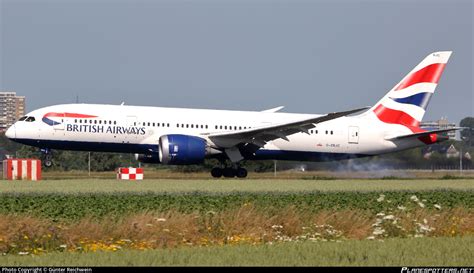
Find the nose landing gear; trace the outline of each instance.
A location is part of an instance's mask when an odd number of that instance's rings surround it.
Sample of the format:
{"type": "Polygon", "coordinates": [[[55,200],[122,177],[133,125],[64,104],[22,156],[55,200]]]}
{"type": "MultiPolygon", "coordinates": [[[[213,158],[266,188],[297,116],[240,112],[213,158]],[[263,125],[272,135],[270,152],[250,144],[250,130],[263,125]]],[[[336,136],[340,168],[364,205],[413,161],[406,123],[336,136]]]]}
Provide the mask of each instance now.
{"type": "Polygon", "coordinates": [[[41,149],[43,165],[48,168],[51,167],[52,167],[53,163],[52,158],[53,158],[52,151],[49,149],[41,149]]]}

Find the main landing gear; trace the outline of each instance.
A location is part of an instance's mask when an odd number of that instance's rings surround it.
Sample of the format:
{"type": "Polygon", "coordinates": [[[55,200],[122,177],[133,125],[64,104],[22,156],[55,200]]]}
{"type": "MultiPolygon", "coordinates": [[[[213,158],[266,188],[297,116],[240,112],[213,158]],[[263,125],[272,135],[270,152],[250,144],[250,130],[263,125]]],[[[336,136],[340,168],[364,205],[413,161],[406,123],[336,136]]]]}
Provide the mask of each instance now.
{"type": "Polygon", "coordinates": [[[48,168],[52,166],[53,165],[52,158],[53,158],[52,151],[49,149],[41,149],[43,165],[48,168]]]}
{"type": "Polygon", "coordinates": [[[239,167],[235,168],[228,167],[222,168],[216,167],[211,170],[211,176],[215,178],[219,178],[223,176],[226,178],[232,178],[234,177],[243,178],[247,177],[248,171],[244,168],[239,167]]]}

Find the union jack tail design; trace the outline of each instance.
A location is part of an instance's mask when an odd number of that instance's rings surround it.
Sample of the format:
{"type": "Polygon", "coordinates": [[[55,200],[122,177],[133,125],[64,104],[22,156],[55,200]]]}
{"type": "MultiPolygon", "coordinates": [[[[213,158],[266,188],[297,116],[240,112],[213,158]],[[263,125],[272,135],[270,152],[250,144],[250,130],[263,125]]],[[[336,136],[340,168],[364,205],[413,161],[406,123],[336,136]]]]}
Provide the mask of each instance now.
{"type": "Polygon", "coordinates": [[[450,51],[445,51],[441,52],[436,52],[429,55],[410,72],[377,103],[368,111],[374,113],[379,120],[385,123],[402,125],[408,128],[413,132],[420,132],[419,125],[424,115],[430,99],[433,94],[447,62],[452,52],[450,51]]]}

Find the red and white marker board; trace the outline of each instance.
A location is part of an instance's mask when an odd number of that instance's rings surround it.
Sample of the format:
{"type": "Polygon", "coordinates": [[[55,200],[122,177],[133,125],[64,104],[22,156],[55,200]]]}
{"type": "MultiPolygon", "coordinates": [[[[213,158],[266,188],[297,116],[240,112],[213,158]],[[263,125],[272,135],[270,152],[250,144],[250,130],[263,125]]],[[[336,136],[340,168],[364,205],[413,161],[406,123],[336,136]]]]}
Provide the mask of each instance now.
{"type": "Polygon", "coordinates": [[[143,168],[134,168],[128,167],[130,168],[118,168],[117,173],[117,179],[126,180],[143,180],[144,176],[143,168]]]}
{"type": "Polygon", "coordinates": [[[32,180],[34,181],[41,180],[41,160],[35,159],[7,159],[3,161],[3,178],[9,180],[32,180]]]}

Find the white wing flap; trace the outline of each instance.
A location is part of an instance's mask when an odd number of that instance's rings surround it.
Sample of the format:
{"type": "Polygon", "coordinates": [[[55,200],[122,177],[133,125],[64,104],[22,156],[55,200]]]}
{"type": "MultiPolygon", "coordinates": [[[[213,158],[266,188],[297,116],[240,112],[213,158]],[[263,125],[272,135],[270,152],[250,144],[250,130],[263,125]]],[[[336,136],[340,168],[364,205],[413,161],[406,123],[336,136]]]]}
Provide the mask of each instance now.
{"type": "Polygon", "coordinates": [[[307,119],[297,120],[290,122],[278,124],[273,124],[260,127],[229,132],[217,133],[212,133],[207,136],[214,144],[221,148],[227,148],[232,147],[240,143],[251,143],[256,145],[262,147],[269,141],[280,138],[288,140],[287,136],[301,132],[308,133],[309,129],[314,128],[316,124],[334,119],[368,109],[368,107],[357,109],[341,112],[336,112],[325,115],[307,119]]]}

